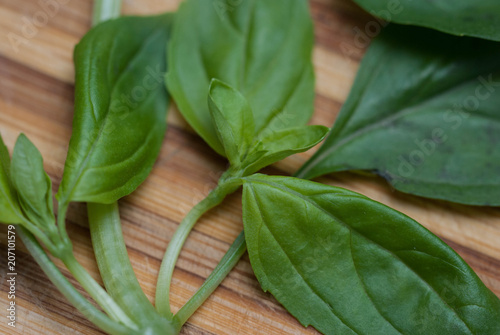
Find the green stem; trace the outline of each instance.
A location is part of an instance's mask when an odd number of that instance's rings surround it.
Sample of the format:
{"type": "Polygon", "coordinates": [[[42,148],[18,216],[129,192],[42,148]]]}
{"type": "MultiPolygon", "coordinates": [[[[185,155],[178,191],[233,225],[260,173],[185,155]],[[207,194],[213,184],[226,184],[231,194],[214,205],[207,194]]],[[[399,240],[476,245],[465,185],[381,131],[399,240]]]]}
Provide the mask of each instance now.
{"type": "MultiPolygon", "coordinates": [[[[72,250],[72,244],[70,239],[67,233],[66,226],[66,216],[68,205],[69,204],[65,201],[60,201],[59,204],[57,218],[57,222],[59,233],[60,238],[62,241],[62,245],[69,247],[70,250],[72,250]]],[[[55,255],[56,257],[61,258],[64,256],[62,255],[55,255]]]]}
{"type": "Polygon", "coordinates": [[[130,262],[123,237],[118,206],[116,202],[108,205],[92,203],[87,204],[91,236],[96,259],[105,286],[110,295],[133,320],[140,324],[148,324],[158,317],[155,309],[142,290],[130,262]]]}
{"type": "Polygon", "coordinates": [[[214,291],[226,277],[238,262],[246,250],[246,246],[244,232],[241,232],[217,266],[197,292],[193,296],[178,312],[175,316],[179,321],[182,326],[191,316],[205,301],[214,291]]]}
{"type": "Polygon", "coordinates": [[[70,283],[50,259],[33,235],[25,228],[21,226],[17,226],[19,230],[19,234],[25,246],[50,280],[69,301],[88,319],[104,331],[113,335],[128,335],[137,334],[136,332],[128,328],[123,325],[112,320],[107,316],[95,307],[77,291],[75,287],[70,283]]]}
{"type": "Polygon", "coordinates": [[[92,20],[92,27],[100,23],[110,19],[115,18],[120,16],[121,6],[121,0],[95,0],[94,5],[92,20]]]}
{"type": "Polygon", "coordinates": [[[156,294],[156,307],[160,315],[172,319],[173,315],[170,308],[170,301],[169,299],[171,282],[174,269],[181,250],[190,232],[200,217],[206,212],[221,203],[226,196],[238,189],[241,184],[240,178],[224,177],[232,175],[229,171],[221,179],[218,186],[204,199],[192,208],[185,218],[181,221],[168,246],[163,259],[158,276],[156,294]]]}
{"type": "Polygon", "coordinates": [[[69,252],[61,259],[65,265],[75,278],[82,286],[113,320],[118,321],[133,329],[137,329],[137,326],[114,301],[108,294],[81,265],[76,259],[73,253],[69,252]]]}
{"type": "Polygon", "coordinates": [[[52,240],[48,238],[46,234],[38,227],[29,221],[23,216],[23,223],[21,223],[23,226],[25,228],[32,234],[36,236],[49,251],[51,254],[57,257],[59,253],[59,248],[56,247],[52,240]]]}

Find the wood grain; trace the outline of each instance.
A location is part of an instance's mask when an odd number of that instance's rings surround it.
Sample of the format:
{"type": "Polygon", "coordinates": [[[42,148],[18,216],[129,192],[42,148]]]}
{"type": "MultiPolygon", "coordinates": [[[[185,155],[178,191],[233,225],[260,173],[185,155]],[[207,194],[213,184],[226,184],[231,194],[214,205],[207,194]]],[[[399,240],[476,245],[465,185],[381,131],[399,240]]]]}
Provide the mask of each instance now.
{"type": "MultiPolygon", "coordinates": [[[[46,169],[57,187],[61,177],[71,130],[73,102],[73,80],[72,49],[90,26],[91,0],[55,0],[58,4],[43,22],[43,8],[40,1],[0,0],[0,131],[10,151],[20,131],[24,132],[36,145],[44,157],[46,169]],[[27,23],[38,20],[34,30],[28,32],[27,23]],[[14,35],[22,38],[17,47],[13,41],[14,35]]],[[[192,206],[206,195],[226,166],[226,162],[211,151],[192,131],[172,106],[168,117],[169,127],[160,156],[150,177],[136,192],[121,202],[123,229],[131,260],[143,288],[149,297],[153,298],[157,273],[164,250],[178,223],[192,206]]],[[[464,258],[494,292],[500,296],[500,209],[471,207],[414,197],[394,191],[381,178],[345,173],[340,173],[319,179],[323,183],[345,187],[361,193],[399,210],[415,219],[441,237],[464,258]]],[[[367,22],[373,19],[347,0],[311,0],[311,11],[315,21],[316,44],[314,58],[317,79],[315,113],[311,123],[331,126],[349,91],[365,47],[359,43],[355,27],[363,31],[367,22]]],[[[261,292],[246,255],[236,268],[186,325],[182,334],[318,334],[313,328],[304,328],[279,305],[271,295],[261,292]]],[[[17,327],[12,330],[2,316],[0,332],[6,334],[102,334],[99,330],[76,311],[51,284],[19,242],[18,246],[17,327]]],[[[171,300],[176,310],[194,293],[218,262],[242,228],[240,194],[234,194],[222,205],[203,217],[190,237],[182,253],[174,276],[171,300]]],[[[90,243],[85,205],[75,204],[70,207],[68,228],[79,259],[96,279],[98,274],[90,243]]],[[[125,0],[123,10],[124,14],[148,14],[177,9],[179,0],[125,0]]],[[[291,174],[310,156],[310,152],[290,157],[267,170],[271,173],[291,174]]],[[[0,263],[3,293],[0,299],[2,310],[7,306],[6,261],[6,227],[2,226],[0,263]]]]}

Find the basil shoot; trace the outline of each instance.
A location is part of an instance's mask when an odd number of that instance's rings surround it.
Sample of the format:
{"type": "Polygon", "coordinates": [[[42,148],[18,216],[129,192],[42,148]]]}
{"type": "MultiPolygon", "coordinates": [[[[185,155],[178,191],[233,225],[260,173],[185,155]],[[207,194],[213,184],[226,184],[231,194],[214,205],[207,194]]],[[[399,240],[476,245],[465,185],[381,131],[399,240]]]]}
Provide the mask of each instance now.
{"type": "Polygon", "coordinates": [[[329,129],[323,126],[304,126],[274,130],[268,129],[264,131],[256,132],[254,125],[254,116],[251,108],[243,95],[228,85],[215,79],[210,84],[208,104],[211,116],[217,134],[224,149],[225,155],[231,163],[231,169],[238,172],[232,172],[236,175],[246,176],[293,154],[306,151],[321,141],[329,129]]]}
{"type": "Polygon", "coordinates": [[[332,172],[350,170],[372,170],[384,177],[398,190],[417,195],[473,205],[500,205],[500,150],[500,115],[497,110],[500,103],[500,43],[471,38],[456,37],[422,28],[390,25],[373,42],[363,60],[351,92],[324,144],[298,173],[298,177],[309,178],[332,172]]]}
{"type": "MultiPolygon", "coordinates": [[[[230,11],[221,11],[216,1],[188,0],[182,4],[175,17],[172,36],[168,49],[169,72],[166,77],[167,87],[184,117],[205,141],[218,153],[227,157],[231,165],[221,178],[218,185],[205,199],[195,206],[179,225],[165,253],[157,281],[156,302],[159,313],[167,318],[173,317],[169,299],[170,285],[176,261],[187,237],[201,215],[222,202],[225,197],[239,188],[242,176],[248,175],[293,153],[305,151],[321,141],[328,128],[319,126],[304,127],[313,112],[314,80],[311,57],[313,44],[312,22],[306,0],[287,1],[283,0],[272,1],[256,0],[244,1],[230,11]],[[292,129],[306,142],[290,141],[292,129]]],[[[192,300],[207,299],[200,291],[192,300]]],[[[214,280],[205,290],[211,290],[218,281],[214,280]]]]}
{"type": "Polygon", "coordinates": [[[500,334],[500,301],[480,280],[464,261],[447,245],[426,229],[405,215],[356,193],[339,188],[294,178],[256,175],[244,179],[243,214],[246,240],[252,267],[263,289],[272,293],[304,326],[311,325],[325,334],[492,334],[500,334]]]}
{"type": "Polygon", "coordinates": [[[129,260],[121,229],[117,200],[135,190],[144,180],[151,170],[163,141],[168,100],[164,82],[166,47],[170,32],[171,13],[158,16],[142,17],[124,17],[103,22],[89,31],[75,49],[76,87],[76,104],[72,139],[58,196],[62,209],[70,201],[87,201],[89,224],[97,262],[106,289],[111,297],[137,326],[141,332],[155,334],[161,333],[176,334],[180,330],[177,322],[159,315],[140,287],[129,260]]]}
{"type": "Polygon", "coordinates": [[[416,25],[436,29],[448,33],[461,36],[465,35],[498,41],[500,41],[500,17],[497,15],[500,10],[500,3],[495,0],[485,0],[481,1],[467,0],[456,0],[452,4],[445,0],[434,0],[431,2],[404,0],[391,1],[385,0],[353,0],[373,15],[377,16],[387,21],[404,24],[416,25]]]}

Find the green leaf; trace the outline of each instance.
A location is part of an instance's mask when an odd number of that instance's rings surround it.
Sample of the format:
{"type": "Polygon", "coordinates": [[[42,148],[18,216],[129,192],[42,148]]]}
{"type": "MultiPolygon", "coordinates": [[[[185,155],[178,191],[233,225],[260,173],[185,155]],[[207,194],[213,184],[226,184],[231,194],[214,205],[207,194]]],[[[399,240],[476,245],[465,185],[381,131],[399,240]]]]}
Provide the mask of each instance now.
{"type": "Polygon", "coordinates": [[[175,18],[172,40],[168,48],[169,70],[167,77],[167,85],[181,112],[189,123],[211,147],[221,155],[227,153],[210,118],[207,102],[208,87],[214,77],[236,88],[247,99],[254,114],[256,133],[260,132],[270,123],[281,129],[304,125],[313,113],[314,79],[311,57],[313,44],[313,28],[307,0],[254,0],[238,1],[200,0],[187,0],[181,6],[175,18]]]}
{"type": "Polygon", "coordinates": [[[23,222],[23,218],[20,217],[21,211],[17,198],[17,195],[11,181],[10,166],[11,164],[8,150],[4,143],[1,134],[0,136],[0,222],[8,224],[17,224],[23,222]]]}
{"type": "Polygon", "coordinates": [[[148,175],[158,154],[164,135],[168,99],[163,80],[166,69],[165,58],[165,50],[170,28],[171,16],[169,14],[153,17],[124,17],[102,23],[90,30],[75,48],[76,83],[75,112],[73,124],[73,131],[63,177],[57,197],[60,202],[81,201],[101,203],[111,203],[133,191],[148,175]]]}
{"type": "Polygon", "coordinates": [[[264,291],[270,291],[304,326],[311,325],[324,334],[448,334],[452,335],[465,334],[495,335],[500,333],[500,301],[480,280],[463,260],[441,240],[416,222],[403,214],[363,196],[343,189],[289,177],[272,177],[256,175],[245,179],[243,197],[243,212],[245,233],[251,264],[264,291]]]}
{"type": "Polygon", "coordinates": [[[11,167],[11,176],[12,182],[17,192],[20,204],[25,215],[34,224],[46,228],[51,227],[55,225],[55,217],[53,211],[52,186],[50,178],[44,170],[42,157],[39,151],[33,144],[24,134],[20,134],[16,142],[13,153],[11,167]]]}
{"type": "Polygon", "coordinates": [[[254,121],[252,111],[246,99],[238,91],[224,83],[215,79],[210,83],[208,103],[213,123],[220,141],[224,148],[226,156],[233,165],[239,165],[246,152],[254,140],[254,121]]]}
{"type": "Polygon", "coordinates": [[[322,146],[296,175],[303,178],[310,178],[332,172],[347,170],[372,170],[384,177],[398,190],[422,196],[475,205],[500,205],[500,95],[500,43],[465,37],[460,38],[421,28],[390,25],[373,43],[363,60],[351,92],[333,128],[322,146]]]}
{"type": "Polygon", "coordinates": [[[249,175],[254,173],[266,166],[270,165],[294,154],[306,151],[320,142],[325,136],[329,130],[327,127],[314,125],[315,126],[304,126],[286,129],[282,130],[265,132],[255,145],[252,153],[248,155],[247,160],[243,163],[246,167],[243,175],[249,175]]]}
{"type": "Polygon", "coordinates": [[[282,129],[271,122],[259,132],[255,132],[253,113],[246,99],[237,90],[214,78],[210,86],[208,103],[213,122],[220,140],[233,169],[245,176],[249,175],[288,156],[305,151],[317,144],[323,139],[329,129],[322,126],[302,126],[282,129]]]}
{"type": "Polygon", "coordinates": [[[353,0],[373,15],[380,17],[385,20],[398,23],[422,26],[439,30],[448,33],[461,36],[465,35],[500,41],[500,17],[498,14],[500,11],[500,2],[496,0],[456,0],[452,2],[445,0],[419,1],[406,0],[353,0]]]}

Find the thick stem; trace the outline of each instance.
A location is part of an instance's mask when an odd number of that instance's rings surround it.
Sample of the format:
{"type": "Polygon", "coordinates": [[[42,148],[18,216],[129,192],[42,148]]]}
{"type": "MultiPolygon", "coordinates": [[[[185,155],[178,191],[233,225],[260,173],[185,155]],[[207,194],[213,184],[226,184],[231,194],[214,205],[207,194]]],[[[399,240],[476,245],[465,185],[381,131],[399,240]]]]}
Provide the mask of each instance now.
{"type": "Polygon", "coordinates": [[[123,237],[118,206],[116,202],[108,205],[92,203],[87,204],[91,236],[95,255],[102,279],[107,290],[111,296],[132,319],[137,323],[145,325],[149,324],[159,317],[156,310],[142,290],[130,262],[123,237]]]}
{"type": "Polygon", "coordinates": [[[221,283],[238,262],[246,250],[246,246],[244,232],[241,232],[217,266],[197,292],[193,296],[178,312],[175,316],[182,326],[195,311],[199,308],[221,283]]]}
{"type": "Polygon", "coordinates": [[[121,0],[95,0],[94,5],[92,21],[92,26],[94,26],[109,19],[115,18],[120,16],[121,6],[121,0]]]}
{"type": "Polygon", "coordinates": [[[161,315],[170,319],[174,316],[171,311],[169,298],[171,281],[174,269],[181,250],[189,234],[199,218],[206,212],[221,203],[226,196],[236,190],[241,184],[240,178],[224,178],[224,175],[219,184],[207,197],[192,208],[185,218],[181,221],[168,246],[161,265],[157,282],[156,297],[156,308],[161,315]]]}
{"type": "Polygon", "coordinates": [[[111,319],[95,307],[77,291],[75,287],[71,284],[50,259],[33,235],[22,226],[18,226],[20,236],[27,249],[42,269],[49,279],[70,302],[88,319],[104,331],[113,335],[130,335],[138,333],[111,319]]]}
{"type": "Polygon", "coordinates": [[[137,325],[133,322],[108,294],[81,265],[76,259],[73,252],[68,253],[61,259],[70,272],[81,285],[112,319],[120,322],[133,329],[138,329],[137,325]]]}

